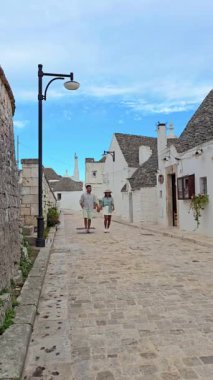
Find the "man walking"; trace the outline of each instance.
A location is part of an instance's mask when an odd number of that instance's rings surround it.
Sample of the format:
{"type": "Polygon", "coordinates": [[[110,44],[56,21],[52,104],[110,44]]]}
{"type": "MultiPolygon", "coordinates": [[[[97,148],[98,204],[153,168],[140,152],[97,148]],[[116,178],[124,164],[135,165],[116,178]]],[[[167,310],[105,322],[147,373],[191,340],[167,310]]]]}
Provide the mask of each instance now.
{"type": "Polygon", "coordinates": [[[90,233],[91,221],[91,220],[93,216],[93,208],[94,210],[97,206],[98,208],[98,203],[97,199],[95,195],[91,194],[92,189],[91,185],[86,185],[86,192],[82,194],[80,200],[80,204],[82,208],[83,212],[84,223],[85,229],[87,233],[90,233]]]}

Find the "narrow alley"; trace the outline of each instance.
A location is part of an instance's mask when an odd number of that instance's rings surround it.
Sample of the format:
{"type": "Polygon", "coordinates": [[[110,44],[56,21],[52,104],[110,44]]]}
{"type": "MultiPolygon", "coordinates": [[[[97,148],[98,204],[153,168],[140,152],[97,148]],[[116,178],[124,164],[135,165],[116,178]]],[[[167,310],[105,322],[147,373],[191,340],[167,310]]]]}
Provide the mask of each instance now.
{"type": "Polygon", "coordinates": [[[98,215],[93,221],[94,230],[89,234],[85,234],[81,214],[64,213],[54,241],[40,300],[22,379],[75,380],[173,380],[192,379],[213,380],[213,264],[212,249],[177,239],[163,236],[159,234],[113,222],[110,233],[104,233],[102,216],[98,215]]]}

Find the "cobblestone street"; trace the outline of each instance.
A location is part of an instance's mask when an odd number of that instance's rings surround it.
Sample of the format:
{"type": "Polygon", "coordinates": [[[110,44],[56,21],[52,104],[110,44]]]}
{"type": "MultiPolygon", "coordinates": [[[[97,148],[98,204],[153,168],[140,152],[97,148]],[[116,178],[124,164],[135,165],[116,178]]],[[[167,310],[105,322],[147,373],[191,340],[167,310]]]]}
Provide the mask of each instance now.
{"type": "Polygon", "coordinates": [[[113,222],[110,233],[104,233],[102,215],[98,215],[93,221],[94,230],[89,234],[78,228],[84,226],[81,214],[71,214],[65,213],[56,234],[44,283],[36,319],[22,379],[95,380],[173,380],[192,379],[213,380],[213,249],[144,230],[113,222]]]}

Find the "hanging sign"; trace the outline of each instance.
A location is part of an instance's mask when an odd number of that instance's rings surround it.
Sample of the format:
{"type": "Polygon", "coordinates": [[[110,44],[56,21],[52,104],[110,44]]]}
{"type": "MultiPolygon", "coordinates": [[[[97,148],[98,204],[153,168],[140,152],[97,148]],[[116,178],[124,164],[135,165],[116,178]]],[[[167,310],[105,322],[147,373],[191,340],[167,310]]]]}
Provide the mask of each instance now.
{"type": "Polygon", "coordinates": [[[165,183],[164,182],[164,177],[161,173],[158,177],[158,182],[161,184],[165,183]]]}

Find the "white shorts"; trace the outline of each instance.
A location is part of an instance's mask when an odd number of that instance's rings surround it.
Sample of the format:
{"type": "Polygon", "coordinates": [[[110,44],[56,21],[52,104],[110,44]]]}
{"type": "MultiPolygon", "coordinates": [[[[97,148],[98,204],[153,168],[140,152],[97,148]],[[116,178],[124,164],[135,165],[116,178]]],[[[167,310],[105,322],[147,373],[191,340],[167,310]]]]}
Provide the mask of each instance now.
{"type": "Polygon", "coordinates": [[[84,218],[88,219],[92,219],[93,217],[93,211],[88,209],[84,209],[82,210],[83,212],[83,218],[86,219],[84,218]]]}

